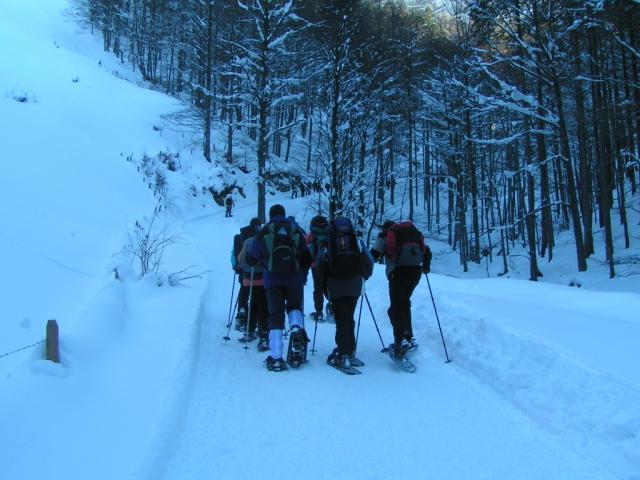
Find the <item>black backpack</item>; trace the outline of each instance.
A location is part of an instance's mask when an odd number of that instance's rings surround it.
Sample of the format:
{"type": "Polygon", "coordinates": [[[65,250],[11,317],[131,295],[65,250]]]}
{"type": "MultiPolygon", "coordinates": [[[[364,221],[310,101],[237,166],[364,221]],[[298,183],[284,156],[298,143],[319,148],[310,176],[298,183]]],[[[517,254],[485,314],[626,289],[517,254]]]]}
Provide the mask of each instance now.
{"type": "Polygon", "coordinates": [[[333,277],[346,278],[362,274],[361,251],[360,244],[355,234],[350,220],[345,217],[337,217],[332,221],[328,239],[327,251],[328,269],[328,274],[333,277]]]}
{"type": "Polygon", "coordinates": [[[321,249],[327,245],[327,240],[329,229],[328,223],[324,217],[318,216],[313,218],[310,225],[311,241],[310,245],[309,245],[312,257],[314,260],[321,249]]]}
{"type": "Polygon", "coordinates": [[[226,206],[232,206],[233,201],[232,201],[231,197],[227,197],[226,202],[226,206]]]}
{"type": "Polygon", "coordinates": [[[266,270],[272,273],[290,274],[300,271],[300,263],[298,247],[301,240],[301,235],[299,229],[294,225],[288,222],[269,223],[265,228],[264,239],[268,254],[267,259],[266,270]]]}

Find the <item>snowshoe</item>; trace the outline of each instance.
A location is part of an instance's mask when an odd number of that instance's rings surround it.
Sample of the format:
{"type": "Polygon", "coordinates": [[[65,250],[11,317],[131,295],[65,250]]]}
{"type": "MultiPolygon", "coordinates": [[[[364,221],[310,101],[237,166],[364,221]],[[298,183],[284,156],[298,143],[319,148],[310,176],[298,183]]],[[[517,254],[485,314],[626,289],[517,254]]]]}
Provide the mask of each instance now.
{"type": "Polygon", "coordinates": [[[417,350],[418,346],[414,339],[409,340],[403,339],[401,343],[400,348],[403,354],[405,355],[414,351],[417,350]]]}
{"type": "Polygon", "coordinates": [[[325,318],[326,322],[335,324],[335,318],[334,316],[332,307],[330,303],[327,303],[326,307],[325,308],[325,318]]]}
{"type": "Polygon", "coordinates": [[[340,355],[336,347],[331,354],[327,358],[327,364],[348,375],[357,375],[363,373],[357,369],[352,365],[350,360],[350,356],[346,355],[340,355]]]}
{"type": "Polygon", "coordinates": [[[322,313],[323,312],[313,312],[309,314],[309,318],[313,321],[319,322],[320,323],[324,323],[325,321],[325,319],[322,313]]]}
{"type": "Polygon", "coordinates": [[[364,362],[359,359],[354,354],[350,356],[349,359],[351,366],[356,367],[361,367],[365,365],[364,362]]]}
{"type": "Polygon", "coordinates": [[[282,358],[278,359],[274,359],[269,355],[265,361],[265,365],[267,370],[277,372],[287,370],[288,367],[282,358]]]}
{"type": "Polygon", "coordinates": [[[244,332],[246,329],[246,313],[244,308],[240,308],[237,313],[236,318],[235,328],[237,331],[244,332]]]}
{"type": "Polygon", "coordinates": [[[260,352],[268,351],[269,349],[268,338],[264,337],[261,337],[257,345],[257,350],[260,352]]]}
{"type": "Polygon", "coordinates": [[[382,351],[387,354],[398,368],[410,373],[415,373],[417,369],[413,363],[407,359],[406,355],[402,348],[402,345],[397,345],[394,342],[382,351]]]}
{"type": "Polygon", "coordinates": [[[239,338],[238,341],[241,343],[249,343],[253,341],[257,338],[257,334],[255,332],[251,332],[239,338]]]}
{"type": "Polygon", "coordinates": [[[296,326],[291,329],[287,354],[287,362],[291,367],[297,368],[306,361],[307,353],[307,346],[309,339],[305,330],[296,326]]]}

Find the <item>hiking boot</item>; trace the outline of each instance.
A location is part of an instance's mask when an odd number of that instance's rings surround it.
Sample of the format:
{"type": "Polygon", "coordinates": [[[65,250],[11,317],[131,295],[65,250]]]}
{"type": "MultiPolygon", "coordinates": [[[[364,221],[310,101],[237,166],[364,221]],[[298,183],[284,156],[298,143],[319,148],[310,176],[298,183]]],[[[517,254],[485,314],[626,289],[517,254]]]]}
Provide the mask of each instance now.
{"type": "Polygon", "coordinates": [[[334,315],[333,313],[333,309],[330,303],[327,303],[326,307],[325,308],[325,318],[327,322],[331,323],[335,323],[334,315]]]}
{"type": "Polygon", "coordinates": [[[257,345],[257,350],[260,352],[268,351],[269,349],[268,338],[266,337],[261,337],[257,345]]]}
{"type": "Polygon", "coordinates": [[[402,343],[401,341],[399,342],[395,342],[390,344],[388,348],[389,355],[393,358],[395,358],[399,359],[404,357],[405,353],[402,348],[402,343]]]}
{"type": "Polygon", "coordinates": [[[359,359],[354,355],[356,354],[353,354],[349,356],[349,358],[351,366],[356,367],[360,367],[364,366],[364,362],[359,359]]]}
{"type": "Polygon", "coordinates": [[[313,312],[309,314],[309,316],[310,320],[318,322],[323,322],[326,320],[324,320],[322,312],[313,312]]]}
{"type": "Polygon", "coordinates": [[[240,308],[236,316],[236,320],[235,329],[238,331],[244,332],[246,329],[246,312],[244,308],[240,308]]]}
{"type": "Polygon", "coordinates": [[[336,366],[338,363],[340,359],[340,355],[339,354],[338,349],[336,346],[331,353],[327,358],[327,364],[334,366],[336,366]]]}
{"type": "Polygon", "coordinates": [[[351,361],[351,356],[346,354],[341,354],[338,350],[338,348],[334,348],[334,349],[327,359],[327,363],[337,368],[349,368],[352,366],[351,361]]]}
{"type": "Polygon", "coordinates": [[[403,339],[400,345],[401,351],[402,349],[403,354],[414,351],[418,348],[418,344],[416,343],[414,339],[403,339]]]}
{"type": "Polygon", "coordinates": [[[287,366],[283,359],[282,358],[278,359],[274,359],[270,356],[269,355],[265,361],[265,363],[267,370],[272,371],[278,372],[282,371],[287,370],[287,366]]]}
{"type": "Polygon", "coordinates": [[[351,363],[350,356],[345,354],[344,354],[339,357],[339,366],[342,368],[351,368],[351,363]]]}

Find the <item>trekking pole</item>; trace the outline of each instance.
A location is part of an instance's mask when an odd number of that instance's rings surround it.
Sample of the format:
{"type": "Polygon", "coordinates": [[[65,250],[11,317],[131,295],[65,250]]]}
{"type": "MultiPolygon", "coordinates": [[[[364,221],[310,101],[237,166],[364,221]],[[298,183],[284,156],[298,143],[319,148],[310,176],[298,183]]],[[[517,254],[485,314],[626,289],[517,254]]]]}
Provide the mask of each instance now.
{"type": "Polygon", "coordinates": [[[447,349],[440,322],[434,299],[428,276],[428,274],[425,274],[434,310],[442,341],[445,353],[446,359],[447,359],[445,363],[450,363],[451,361],[448,355],[447,349]]]}
{"type": "Polygon", "coordinates": [[[254,273],[254,267],[251,267],[251,271],[249,291],[249,295],[248,308],[246,324],[244,335],[245,350],[249,349],[248,345],[248,341],[249,327],[251,323],[251,318],[252,296],[253,285],[254,273]]]}
{"type": "Polygon", "coordinates": [[[364,297],[366,301],[372,318],[378,334],[383,348],[382,352],[383,351],[384,352],[386,348],[376,321],[375,318],[374,314],[367,295],[365,291],[364,296],[364,297]]]}
{"type": "MultiPolygon", "coordinates": [[[[227,333],[225,337],[222,338],[226,341],[229,341],[230,339],[229,335],[232,322],[231,318],[232,316],[232,307],[234,312],[236,310],[233,306],[233,299],[235,290],[235,286],[236,282],[237,272],[234,271],[232,290],[231,294],[229,311],[227,327],[227,333]]],[[[237,308],[238,298],[236,298],[236,306],[237,308]]]]}
{"type": "MultiPolygon", "coordinates": [[[[315,323],[313,340],[312,347],[312,354],[316,351],[315,348],[315,343],[317,330],[318,320],[317,313],[315,319],[316,317],[315,323]]],[[[327,289],[327,296],[328,302],[330,302],[330,298],[327,289]]],[[[321,289],[324,290],[324,289],[325,288],[321,289]]]]}
{"type": "MultiPolygon", "coordinates": [[[[232,318],[235,313],[236,313],[239,301],[239,297],[240,291],[236,296],[236,300],[234,304],[233,310],[231,314],[232,318]]],[[[231,339],[229,335],[231,327],[233,322],[231,321],[230,321],[227,326],[227,335],[222,338],[226,341],[228,341],[231,339]]]]}
{"type": "Polygon", "coordinates": [[[363,304],[363,299],[365,291],[365,285],[363,282],[363,291],[361,295],[360,301],[360,305],[357,324],[355,342],[353,355],[355,356],[357,349],[361,319],[363,304]]]}
{"type": "Polygon", "coordinates": [[[316,352],[315,348],[315,344],[317,331],[318,322],[317,315],[315,318],[315,322],[313,338],[312,347],[311,351],[312,355],[316,352]]]}

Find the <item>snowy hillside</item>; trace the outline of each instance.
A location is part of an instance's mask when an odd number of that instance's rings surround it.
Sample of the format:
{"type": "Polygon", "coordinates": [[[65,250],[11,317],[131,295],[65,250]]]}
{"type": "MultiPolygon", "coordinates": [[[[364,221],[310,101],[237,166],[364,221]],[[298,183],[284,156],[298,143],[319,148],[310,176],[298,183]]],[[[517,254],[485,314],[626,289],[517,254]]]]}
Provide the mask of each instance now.
{"type": "MultiPolygon", "coordinates": [[[[397,370],[381,350],[377,327],[385,344],[393,339],[387,315],[388,293],[383,267],[378,266],[366,288],[373,312],[363,306],[357,347],[364,375],[348,377],[327,366],[324,360],[333,347],[335,328],[330,324],[306,324],[317,350],[300,369],[270,374],[262,364],[265,354],[243,349],[234,331],[225,343],[233,277],[228,258],[233,236],[255,214],[257,202],[251,175],[236,174],[247,194],[230,219],[204,193],[191,188],[232,174],[228,167],[210,167],[191,152],[189,141],[166,126],[164,117],[181,108],[172,98],[138,86],[136,76],[101,51],[100,41],[81,31],[64,15],[65,0],[3,0],[0,5],[0,141],[5,148],[0,175],[0,261],[3,273],[0,283],[0,479],[290,479],[542,479],[553,480],[640,479],[640,276],[633,276],[604,283],[601,270],[580,275],[583,288],[568,287],[570,275],[557,262],[541,284],[509,278],[484,278],[483,264],[463,279],[449,275],[460,271],[446,245],[432,241],[436,255],[429,286],[423,278],[413,297],[414,329],[420,347],[414,358],[419,370],[413,375],[397,370]],[[174,152],[181,158],[177,171],[164,168],[169,192],[160,217],[176,240],[167,250],[161,272],[140,278],[121,253],[135,224],[151,217],[158,203],[140,171],[145,153],[154,159],[159,152],[174,152]],[[43,360],[42,344],[12,353],[40,341],[50,317],[60,323],[62,362],[59,366],[43,360]],[[428,285],[432,291],[452,363],[446,363],[428,285]],[[170,287],[166,274],[188,269],[195,277],[170,287]]],[[[304,227],[315,213],[305,198],[292,200],[276,193],[267,202],[280,201],[304,227]]],[[[311,278],[305,290],[307,312],[312,304],[311,278]]]]}
{"type": "MultiPolygon", "coordinates": [[[[153,213],[156,202],[127,156],[165,150],[168,141],[153,130],[162,115],[178,108],[173,100],[115,77],[111,72],[118,65],[101,52],[97,41],[87,34],[77,34],[77,27],[63,16],[66,1],[34,1],[13,0],[0,2],[0,143],[4,148],[0,179],[0,263],[3,273],[0,283],[1,301],[0,355],[43,340],[46,320],[57,319],[61,329],[62,367],[42,362],[42,345],[0,358],[0,478],[32,478],[48,475],[52,478],[125,478],[125,472],[133,471],[148,451],[148,442],[169,410],[174,392],[160,389],[176,371],[185,352],[183,344],[175,347],[168,340],[191,338],[193,325],[180,323],[181,317],[193,318],[198,308],[198,284],[192,290],[156,289],[152,277],[132,285],[114,280],[114,269],[123,260],[113,255],[122,250],[135,221],[153,213]],[[167,368],[157,369],[153,365],[165,362],[167,368]]],[[[167,260],[167,267],[200,263],[186,243],[167,260]]]]}

